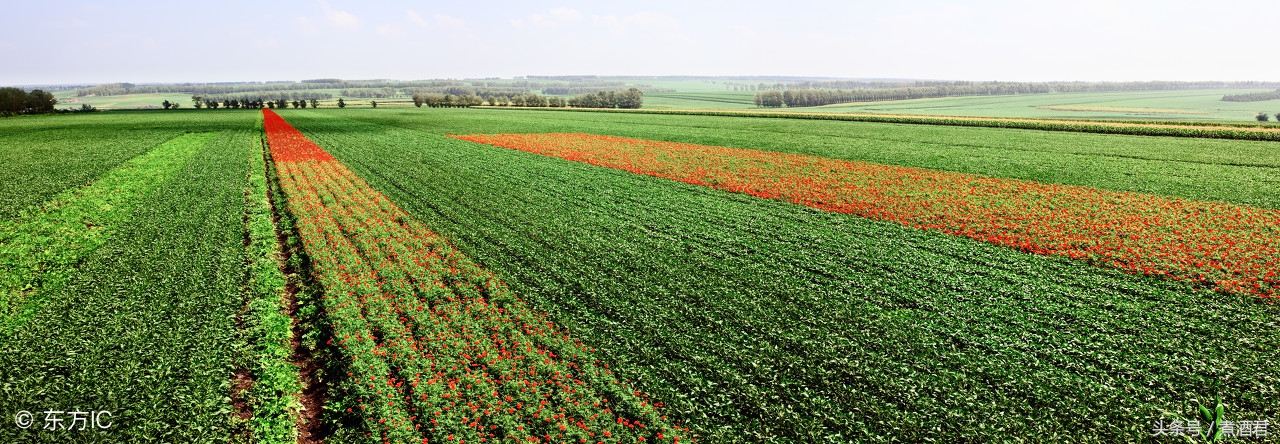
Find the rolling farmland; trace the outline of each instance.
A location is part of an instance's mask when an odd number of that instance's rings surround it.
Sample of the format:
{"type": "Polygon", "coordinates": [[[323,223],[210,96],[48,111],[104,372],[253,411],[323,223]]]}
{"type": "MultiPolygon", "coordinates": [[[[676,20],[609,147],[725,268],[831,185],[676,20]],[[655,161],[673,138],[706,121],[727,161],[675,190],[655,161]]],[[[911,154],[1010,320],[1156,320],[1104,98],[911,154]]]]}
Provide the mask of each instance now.
{"type": "MultiPolygon", "coordinates": [[[[1221,396],[1229,419],[1280,421],[1280,310],[1274,303],[1280,280],[1280,152],[1275,141],[1210,138],[1204,131],[1249,131],[1249,125],[1177,133],[1175,137],[870,121],[788,119],[745,115],[696,115],[465,109],[334,109],[145,111],[0,119],[0,157],[14,166],[0,185],[0,309],[0,406],[37,413],[34,428],[0,428],[3,442],[320,442],[1115,442],[1148,440],[1156,420],[1193,419],[1198,406],[1221,396]],[[48,410],[110,411],[108,427],[42,430],[48,410]]],[[[720,100],[739,105],[731,93],[705,93],[666,100],[720,100]]]]}

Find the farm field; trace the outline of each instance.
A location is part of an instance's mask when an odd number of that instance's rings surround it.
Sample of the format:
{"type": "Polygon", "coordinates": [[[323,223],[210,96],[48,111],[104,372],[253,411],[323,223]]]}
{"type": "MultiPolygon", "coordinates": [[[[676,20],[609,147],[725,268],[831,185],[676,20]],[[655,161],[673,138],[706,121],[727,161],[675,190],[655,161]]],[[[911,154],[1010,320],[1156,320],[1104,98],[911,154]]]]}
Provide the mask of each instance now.
{"type": "MultiPolygon", "coordinates": [[[[1274,270],[1280,158],[1275,142],[1097,134],[993,128],[716,116],[382,107],[337,109],[134,111],[0,120],[0,156],[18,166],[0,186],[0,260],[5,261],[5,327],[0,334],[0,406],[110,410],[115,426],[71,438],[87,442],[298,442],[298,436],[330,442],[580,442],[898,442],[949,441],[1114,442],[1147,440],[1156,419],[1192,418],[1199,403],[1222,397],[1229,418],[1280,421],[1280,348],[1274,270]],[[1151,245],[1210,246],[1227,266],[1154,273],[989,239],[994,235],[1045,243],[1038,220],[1070,234],[1093,216],[1131,220],[1145,212],[1160,213],[1160,240],[1100,224],[1098,244],[1124,246],[1106,260],[1149,260],[1151,245]],[[905,205],[847,212],[837,205],[875,205],[885,195],[908,203],[940,193],[976,206],[971,212],[905,205]],[[857,182],[875,195],[818,194],[814,179],[857,182]],[[1093,203],[1045,215],[1028,196],[1058,202],[1064,192],[1093,203]],[[973,213],[986,238],[943,227],[973,213]],[[969,184],[964,198],[945,194],[957,183],[969,184]],[[1195,217],[1160,212],[1173,207],[1194,209],[1195,217]]],[[[64,442],[68,435],[0,427],[0,442],[64,442]]],[[[669,101],[735,97],[709,92],[669,101]]]]}
{"type": "MultiPolygon", "coordinates": [[[[1141,416],[1155,417],[1180,408],[1154,400],[1197,397],[1190,392],[1168,391],[1175,380],[1217,385],[1224,368],[1259,369],[1263,362],[1228,364],[1217,352],[1172,352],[1197,349],[1194,331],[1229,341],[1226,349],[1247,344],[1230,336],[1256,330],[1252,340],[1276,341],[1267,329],[1275,307],[1259,300],[1199,291],[1162,281],[1126,275],[878,223],[581,164],[442,138],[444,133],[575,131],[613,133],[667,133],[667,138],[696,143],[700,130],[739,138],[730,146],[762,147],[770,143],[756,133],[734,134],[729,121],[714,129],[698,128],[715,119],[662,126],[654,116],[583,116],[556,120],[502,116],[485,125],[485,110],[419,117],[413,113],[349,114],[310,111],[281,113],[295,126],[480,263],[586,343],[593,344],[631,380],[656,382],[638,387],[665,402],[712,441],[795,439],[914,440],[939,427],[945,436],[997,437],[985,427],[1035,439],[1120,440],[1145,433],[1141,416]],[[1212,334],[1204,316],[1174,308],[1211,300],[1208,306],[1235,305],[1259,317],[1225,322],[1250,327],[1212,334]],[[985,415],[998,411],[1018,413],[992,425],[985,415]],[[998,388],[976,381],[1007,381],[998,388]],[[1174,376],[1169,368],[1192,369],[1174,376]],[[960,407],[976,401],[986,407],[960,407]]],[[[1275,377],[1246,371],[1261,380],[1224,391],[1270,391],[1275,377]]],[[[1277,414],[1261,394],[1255,416],[1273,417],[1277,414]]]]}
{"type": "Polygon", "coordinates": [[[884,102],[832,105],[812,108],[813,111],[839,112],[902,113],[912,114],[999,117],[1142,120],[1194,120],[1251,122],[1259,111],[1274,114],[1280,111],[1280,100],[1253,102],[1226,102],[1220,100],[1223,95],[1244,93],[1252,90],[1179,90],[1175,91],[1142,91],[1034,94],[1006,96],[955,97],[884,102]]]}
{"type": "Polygon", "coordinates": [[[58,108],[79,108],[83,103],[103,110],[116,109],[114,110],[135,109],[150,107],[160,107],[163,102],[167,100],[173,103],[179,103],[184,107],[192,106],[190,101],[191,95],[178,93],[133,94],[113,96],[92,96],[78,97],[75,90],[67,90],[54,93],[58,100],[58,108]]]}
{"type": "MultiPolygon", "coordinates": [[[[83,223],[63,226],[57,234],[92,231],[100,216],[116,205],[127,204],[124,214],[112,214],[113,223],[103,225],[76,260],[60,265],[74,267],[56,287],[37,286],[31,300],[39,300],[22,322],[0,336],[0,405],[16,410],[110,411],[102,420],[116,427],[89,431],[74,440],[98,442],[228,442],[231,372],[244,346],[236,327],[237,313],[245,302],[245,231],[247,177],[255,172],[254,155],[259,155],[253,114],[196,115],[106,114],[25,118],[0,122],[6,134],[2,150],[7,154],[27,149],[19,141],[38,137],[49,150],[72,149],[89,152],[83,160],[68,155],[26,158],[29,165],[48,170],[108,154],[99,164],[85,163],[56,183],[30,182],[15,184],[10,193],[85,186],[84,177],[106,170],[122,156],[115,153],[126,149],[136,153],[179,153],[131,167],[170,170],[154,178],[153,184],[124,196],[108,196],[110,206],[84,205],[61,220],[83,223]]],[[[8,427],[0,429],[0,440],[7,442],[66,442],[67,436],[8,427]]],[[[4,248],[35,239],[9,231],[14,221],[28,220],[34,213],[5,219],[4,248]]],[[[67,253],[36,248],[33,255],[67,253]]],[[[104,185],[117,169],[104,175],[104,185]]]]}
{"type": "MultiPolygon", "coordinates": [[[[954,97],[842,104],[811,107],[773,109],[778,111],[799,112],[858,113],[1058,119],[1171,120],[1252,122],[1257,112],[1280,113],[1280,100],[1253,102],[1225,102],[1220,100],[1224,94],[1240,94],[1251,90],[1223,90],[1136,91],[1077,93],[1026,94],[1020,95],[954,97]]],[[[754,104],[754,92],[698,92],[694,93],[652,93],[645,96],[645,109],[725,109],[734,110],[759,109],[754,104]]]]}
{"type": "Polygon", "coordinates": [[[701,92],[697,93],[678,92],[674,93],[651,93],[645,94],[643,108],[650,109],[760,109],[754,104],[754,92],[701,92]]]}

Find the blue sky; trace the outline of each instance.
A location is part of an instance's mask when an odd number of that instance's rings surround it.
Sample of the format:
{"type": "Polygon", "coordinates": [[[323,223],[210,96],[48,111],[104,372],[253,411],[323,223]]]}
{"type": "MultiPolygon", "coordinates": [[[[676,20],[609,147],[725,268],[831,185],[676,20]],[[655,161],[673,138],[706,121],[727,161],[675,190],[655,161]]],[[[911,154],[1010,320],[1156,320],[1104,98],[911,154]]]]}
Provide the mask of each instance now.
{"type": "Polygon", "coordinates": [[[19,85],[62,83],[296,80],[321,77],[414,79],[581,74],[614,75],[761,75],[978,80],[1280,80],[1279,1],[1172,2],[1091,0],[1059,2],[978,1],[843,2],[781,1],[511,2],[343,1],[110,2],[106,1],[5,1],[6,25],[0,29],[0,84],[19,85]]]}

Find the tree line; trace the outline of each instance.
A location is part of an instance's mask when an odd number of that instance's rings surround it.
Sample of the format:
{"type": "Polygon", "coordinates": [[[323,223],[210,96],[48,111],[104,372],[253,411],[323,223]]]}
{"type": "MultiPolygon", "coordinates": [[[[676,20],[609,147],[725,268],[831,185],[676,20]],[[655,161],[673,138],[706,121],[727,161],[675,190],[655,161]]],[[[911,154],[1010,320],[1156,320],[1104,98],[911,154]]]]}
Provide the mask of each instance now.
{"type": "Polygon", "coordinates": [[[1047,93],[1042,85],[1026,83],[982,84],[885,89],[835,90],[794,90],[759,92],[755,95],[755,104],[760,107],[809,107],[843,103],[864,102],[981,95],[1005,95],[1047,93]]]}
{"type": "Polygon", "coordinates": [[[333,94],[310,91],[281,91],[270,95],[246,93],[218,95],[199,95],[205,100],[212,100],[220,102],[224,102],[233,100],[240,101],[264,100],[264,97],[272,97],[276,101],[295,101],[328,100],[333,98],[333,94]]]}
{"type": "MultiPolygon", "coordinates": [[[[566,86],[552,86],[540,88],[543,94],[558,95],[568,95],[595,94],[602,91],[622,91],[621,87],[589,86],[568,87],[566,86]]],[[[646,92],[660,93],[665,92],[677,92],[672,88],[656,88],[646,85],[637,85],[632,89],[637,89],[646,92]]]]}
{"type": "MultiPolygon", "coordinates": [[[[261,97],[252,98],[240,96],[233,98],[228,97],[218,98],[208,98],[200,96],[191,96],[192,106],[197,109],[251,109],[255,110],[264,108],[277,109],[282,109],[290,107],[297,108],[306,108],[309,104],[312,109],[318,107],[319,102],[318,98],[304,99],[291,99],[287,97],[281,97],[274,99],[265,99],[261,97]]],[[[182,103],[166,100],[161,105],[165,110],[182,108],[182,103]]],[[[339,98],[340,106],[343,99],[339,98]]]]}
{"type": "Polygon", "coordinates": [[[29,92],[19,88],[7,87],[0,89],[0,116],[8,116],[22,114],[32,114],[54,112],[57,101],[53,94],[39,89],[35,89],[29,92]]]}
{"type": "Polygon", "coordinates": [[[480,106],[486,104],[490,106],[540,107],[567,107],[565,99],[558,97],[541,96],[537,94],[495,94],[486,96],[442,94],[426,94],[416,93],[412,96],[415,106],[420,107],[424,105],[433,108],[450,108],[480,106]]]}
{"type": "Polygon", "coordinates": [[[1249,102],[1273,100],[1280,99],[1280,89],[1275,90],[1277,91],[1267,92],[1245,93],[1241,94],[1225,95],[1222,97],[1221,101],[1235,102],[1249,102]]]}
{"type": "MultiPolygon", "coordinates": [[[[965,96],[1028,94],[1039,94],[1055,92],[1087,92],[1165,90],[1217,88],[1255,88],[1270,83],[1260,82],[1174,82],[1154,81],[1150,82],[935,82],[930,86],[921,86],[890,88],[872,88],[845,90],[840,89],[830,90],[819,88],[831,85],[850,86],[850,82],[801,82],[810,89],[792,89],[756,92],[755,105],[761,107],[806,107],[845,103],[965,96]]],[[[1251,101],[1280,99],[1280,89],[1275,92],[1229,95],[1222,97],[1224,101],[1251,101]]],[[[870,83],[866,85],[888,85],[892,82],[870,83]]],[[[915,82],[921,85],[925,85],[929,82],[915,82]]]]}
{"type": "Polygon", "coordinates": [[[149,93],[177,93],[201,95],[220,95],[242,93],[272,93],[282,91],[290,91],[324,89],[389,88],[403,89],[410,88],[442,88],[460,86],[466,86],[463,82],[453,81],[343,81],[336,79],[316,79],[300,82],[257,82],[193,83],[146,85],[139,85],[128,83],[117,83],[98,85],[79,89],[76,94],[81,97],[93,95],[104,96],[149,93]]]}
{"type": "Polygon", "coordinates": [[[533,93],[525,94],[509,94],[501,93],[484,96],[422,93],[416,93],[411,96],[416,107],[427,106],[433,108],[443,108],[466,107],[486,105],[491,106],[532,107],[545,107],[612,108],[637,109],[641,107],[643,102],[643,94],[639,89],[631,88],[625,91],[602,91],[592,94],[583,94],[567,99],[562,97],[538,95],[533,93]]]}
{"type": "Polygon", "coordinates": [[[637,109],[641,108],[643,101],[643,94],[638,88],[630,88],[625,91],[600,91],[594,94],[584,94],[573,97],[567,101],[568,106],[582,108],[606,108],[637,109]]]}

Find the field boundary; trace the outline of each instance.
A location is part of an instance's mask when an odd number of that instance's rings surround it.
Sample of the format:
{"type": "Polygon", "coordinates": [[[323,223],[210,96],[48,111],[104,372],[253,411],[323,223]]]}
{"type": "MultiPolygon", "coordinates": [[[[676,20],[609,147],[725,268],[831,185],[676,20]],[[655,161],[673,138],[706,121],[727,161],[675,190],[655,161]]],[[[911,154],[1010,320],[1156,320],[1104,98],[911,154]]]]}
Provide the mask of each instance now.
{"type": "Polygon", "coordinates": [[[889,114],[787,112],[781,111],[695,110],[668,110],[646,109],[632,110],[606,109],[494,107],[484,106],[476,109],[527,110],[557,112],[578,112],[735,117],[778,118],[783,119],[845,121],[855,122],[955,126],[1036,130],[1126,135],[1202,138],[1265,141],[1280,141],[1280,126],[1269,126],[1245,123],[1216,123],[1208,125],[1186,121],[1139,121],[1007,118],[889,114]]]}

